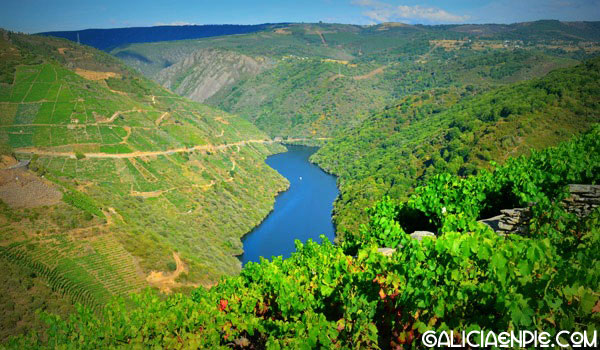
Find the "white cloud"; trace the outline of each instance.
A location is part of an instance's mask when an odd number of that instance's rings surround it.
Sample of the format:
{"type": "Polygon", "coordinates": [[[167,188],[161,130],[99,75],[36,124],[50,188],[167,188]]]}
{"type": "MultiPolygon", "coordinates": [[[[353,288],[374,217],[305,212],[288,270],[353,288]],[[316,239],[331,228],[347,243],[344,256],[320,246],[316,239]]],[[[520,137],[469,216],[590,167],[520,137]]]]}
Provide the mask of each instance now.
{"type": "Polygon", "coordinates": [[[598,21],[600,18],[600,0],[495,0],[472,10],[470,14],[472,15],[469,21],[475,23],[510,23],[532,21],[543,19],[555,19],[563,21],[598,21]]]}
{"type": "Polygon", "coordinates": [[[157,22],[152,25],[156,26],[181,26],[190,25],[194,25],[194,23],[187,22],[183,21],[176,21],[168,23],[161,22],[157,22]]]}
{"type": "Polygon", "coordinates": [[[401,5],[395,5],[375,0],[353,0],[351,4],[367,8],[363,13],[366,17],[378,22],[401,21],[440,23],[461,23],[469,19],[469,15],[458,15],[450,13],[442,9],[434,7],[426,7],[418,5],[413,6],[401,5]]]}

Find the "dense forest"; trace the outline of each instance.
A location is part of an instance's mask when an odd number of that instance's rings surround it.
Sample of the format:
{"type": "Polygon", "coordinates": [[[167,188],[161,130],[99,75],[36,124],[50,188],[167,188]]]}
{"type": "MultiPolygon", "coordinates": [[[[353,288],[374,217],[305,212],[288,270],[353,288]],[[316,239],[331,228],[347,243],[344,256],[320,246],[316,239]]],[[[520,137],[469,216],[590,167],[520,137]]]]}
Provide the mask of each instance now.
{"type": "Polygon", "coordinates": [[[593,59],[575,67],[554,71],[543,78],[514,84],[477,95],[469,86],[459,88],[436,89],[407,97],[369,117],[358,127],[341,131],[340,136],[330,141],[311,158],[328,171],[340,176],[341,199],[336,202],[336,222],[340,228],[354,228],[365,219],[363,209],[384,195],[400,198],[407,198],[415,184],[426,180],[432,175],[445,172],[461,175],[475,174],[479,169],[488,167],[491,161],[502,162],[508,157],[529,152],[530,148],[542,148],[559,142],[588,129],[599,121],[600,99],[600,88],[597,83],[600,78],[600,59],[593,59]]]}

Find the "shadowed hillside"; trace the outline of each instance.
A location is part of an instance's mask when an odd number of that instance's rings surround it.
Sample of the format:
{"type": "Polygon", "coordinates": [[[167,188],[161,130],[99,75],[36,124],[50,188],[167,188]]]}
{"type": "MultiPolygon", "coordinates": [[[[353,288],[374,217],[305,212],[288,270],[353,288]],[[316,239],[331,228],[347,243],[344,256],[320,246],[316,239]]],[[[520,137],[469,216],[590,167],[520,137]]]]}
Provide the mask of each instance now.
{"type": "Polygon", "coordinates": [[[106,29],[89,29],[74,31],[58,31],[38,33],[42,35],[64,38],[84,44],[103,50],[109,50],[122,45],[133,43],[152,42],[174,40],[179,40],[250,33],[279,26],[270,24],[260,24],[256,25],[171,25],[147,27],[114,28],[106,29]]]}

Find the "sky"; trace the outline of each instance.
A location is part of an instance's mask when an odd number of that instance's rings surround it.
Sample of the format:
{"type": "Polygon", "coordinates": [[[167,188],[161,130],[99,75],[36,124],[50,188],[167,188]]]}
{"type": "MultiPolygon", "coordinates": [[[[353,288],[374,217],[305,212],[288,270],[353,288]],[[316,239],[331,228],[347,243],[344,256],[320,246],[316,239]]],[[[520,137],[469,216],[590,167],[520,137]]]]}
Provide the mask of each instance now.
{"type": "Polygon", "coordinates": [[[348,23],[365,25],[392,21],[413,24],[479,23],[510,23],[546,19],[557,19],[565,21],[600,21],[600,0],[371,0],[224,0],[172,0],[168,1],[108,0],[2,0],[0,15],[0,28],[29,33],[60,30],[77,30],[91,28],[106,28],[176,24],[251,24],[285,22],[309,22],[348,23]]]}

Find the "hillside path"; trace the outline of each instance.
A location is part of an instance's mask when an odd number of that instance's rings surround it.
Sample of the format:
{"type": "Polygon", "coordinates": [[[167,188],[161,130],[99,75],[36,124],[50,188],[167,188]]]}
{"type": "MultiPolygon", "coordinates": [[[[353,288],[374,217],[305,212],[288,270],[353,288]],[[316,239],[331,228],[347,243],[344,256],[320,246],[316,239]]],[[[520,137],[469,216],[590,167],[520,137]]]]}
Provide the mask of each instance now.
{"type": "Polygon", "coordinates": [[[362,80],[371,78],[378,74],[383,73],[383,72],[386,67],[384,66],[383,66],[370,71],[370,72],[363,75],[357,76],[353,76],[352,79],[357,80],[362,80]]]}
{"type": "Polygon", "coordinates": [[[163,292],[167,294],[171,292],[171,289],[180,286],[181,284],[176,282],[176,280],[185,270],[185,266],[177,253],[173,251],[173,257],[175,261],[176,265],[176,270],[170,273],[166,273],[161,271],[153,271],[147,276],[146,281],[163,292]]]}
{"type": "MultiPolygon", "coordinates": [[[[138,151],[127,153],[114,153],[97,152],[83,153],[86,158],[103,158],[122,159],[170,155],[178,153],[188,153],[196,151],[212,151],[223,150],[232,147],[236,147],[254,143],[261,144],[268,144],[279,143],[280,141],[260,139],[250,139],[231,143],[216,145],[209,144],[193,146],[194,147],[183,147],[159,151],[138,151]]],[[[75,152],[64,152],[45,150],[34,147],[26,147],[24,148],[18,148],[13,151],[17,154],[35,154],[41,156],[63,157],[74,158],[76,157],[75,152]]],[[[304,139],[298,138],[296,139],[288,139],[287,142],[293,142],[313,140],[314,139],[304,139]]],[[[328,138],[316,138],[316,140],[323,140],[328,138]]]]}
{"type": "MultiPolygon", "coordinates": [[[[217,145],[208,144],[204,145],[199,145],[191,147],[183,147],[159,151],[138,151],[127,153],[111,153],[97,152],[83,153],[86,158],[108,158],[121,159],[156,156],[166,155],[170,155],[178,153],[187,153],[197,151],[210,151],[221,150],[237,146],[241,146],[254,143],[265,144],[275,143],[277,141],[271,140],[263,140],[256,139],[252,140],[245,140],[232,143],[217,145]]],[[[64,152],[45,150],[34,147],[27,147],[15,149],[15,153],[20,154],[36,154],[42,156],[69,157],[71,158],[75,157],[75,152],[64,152]]]]}

